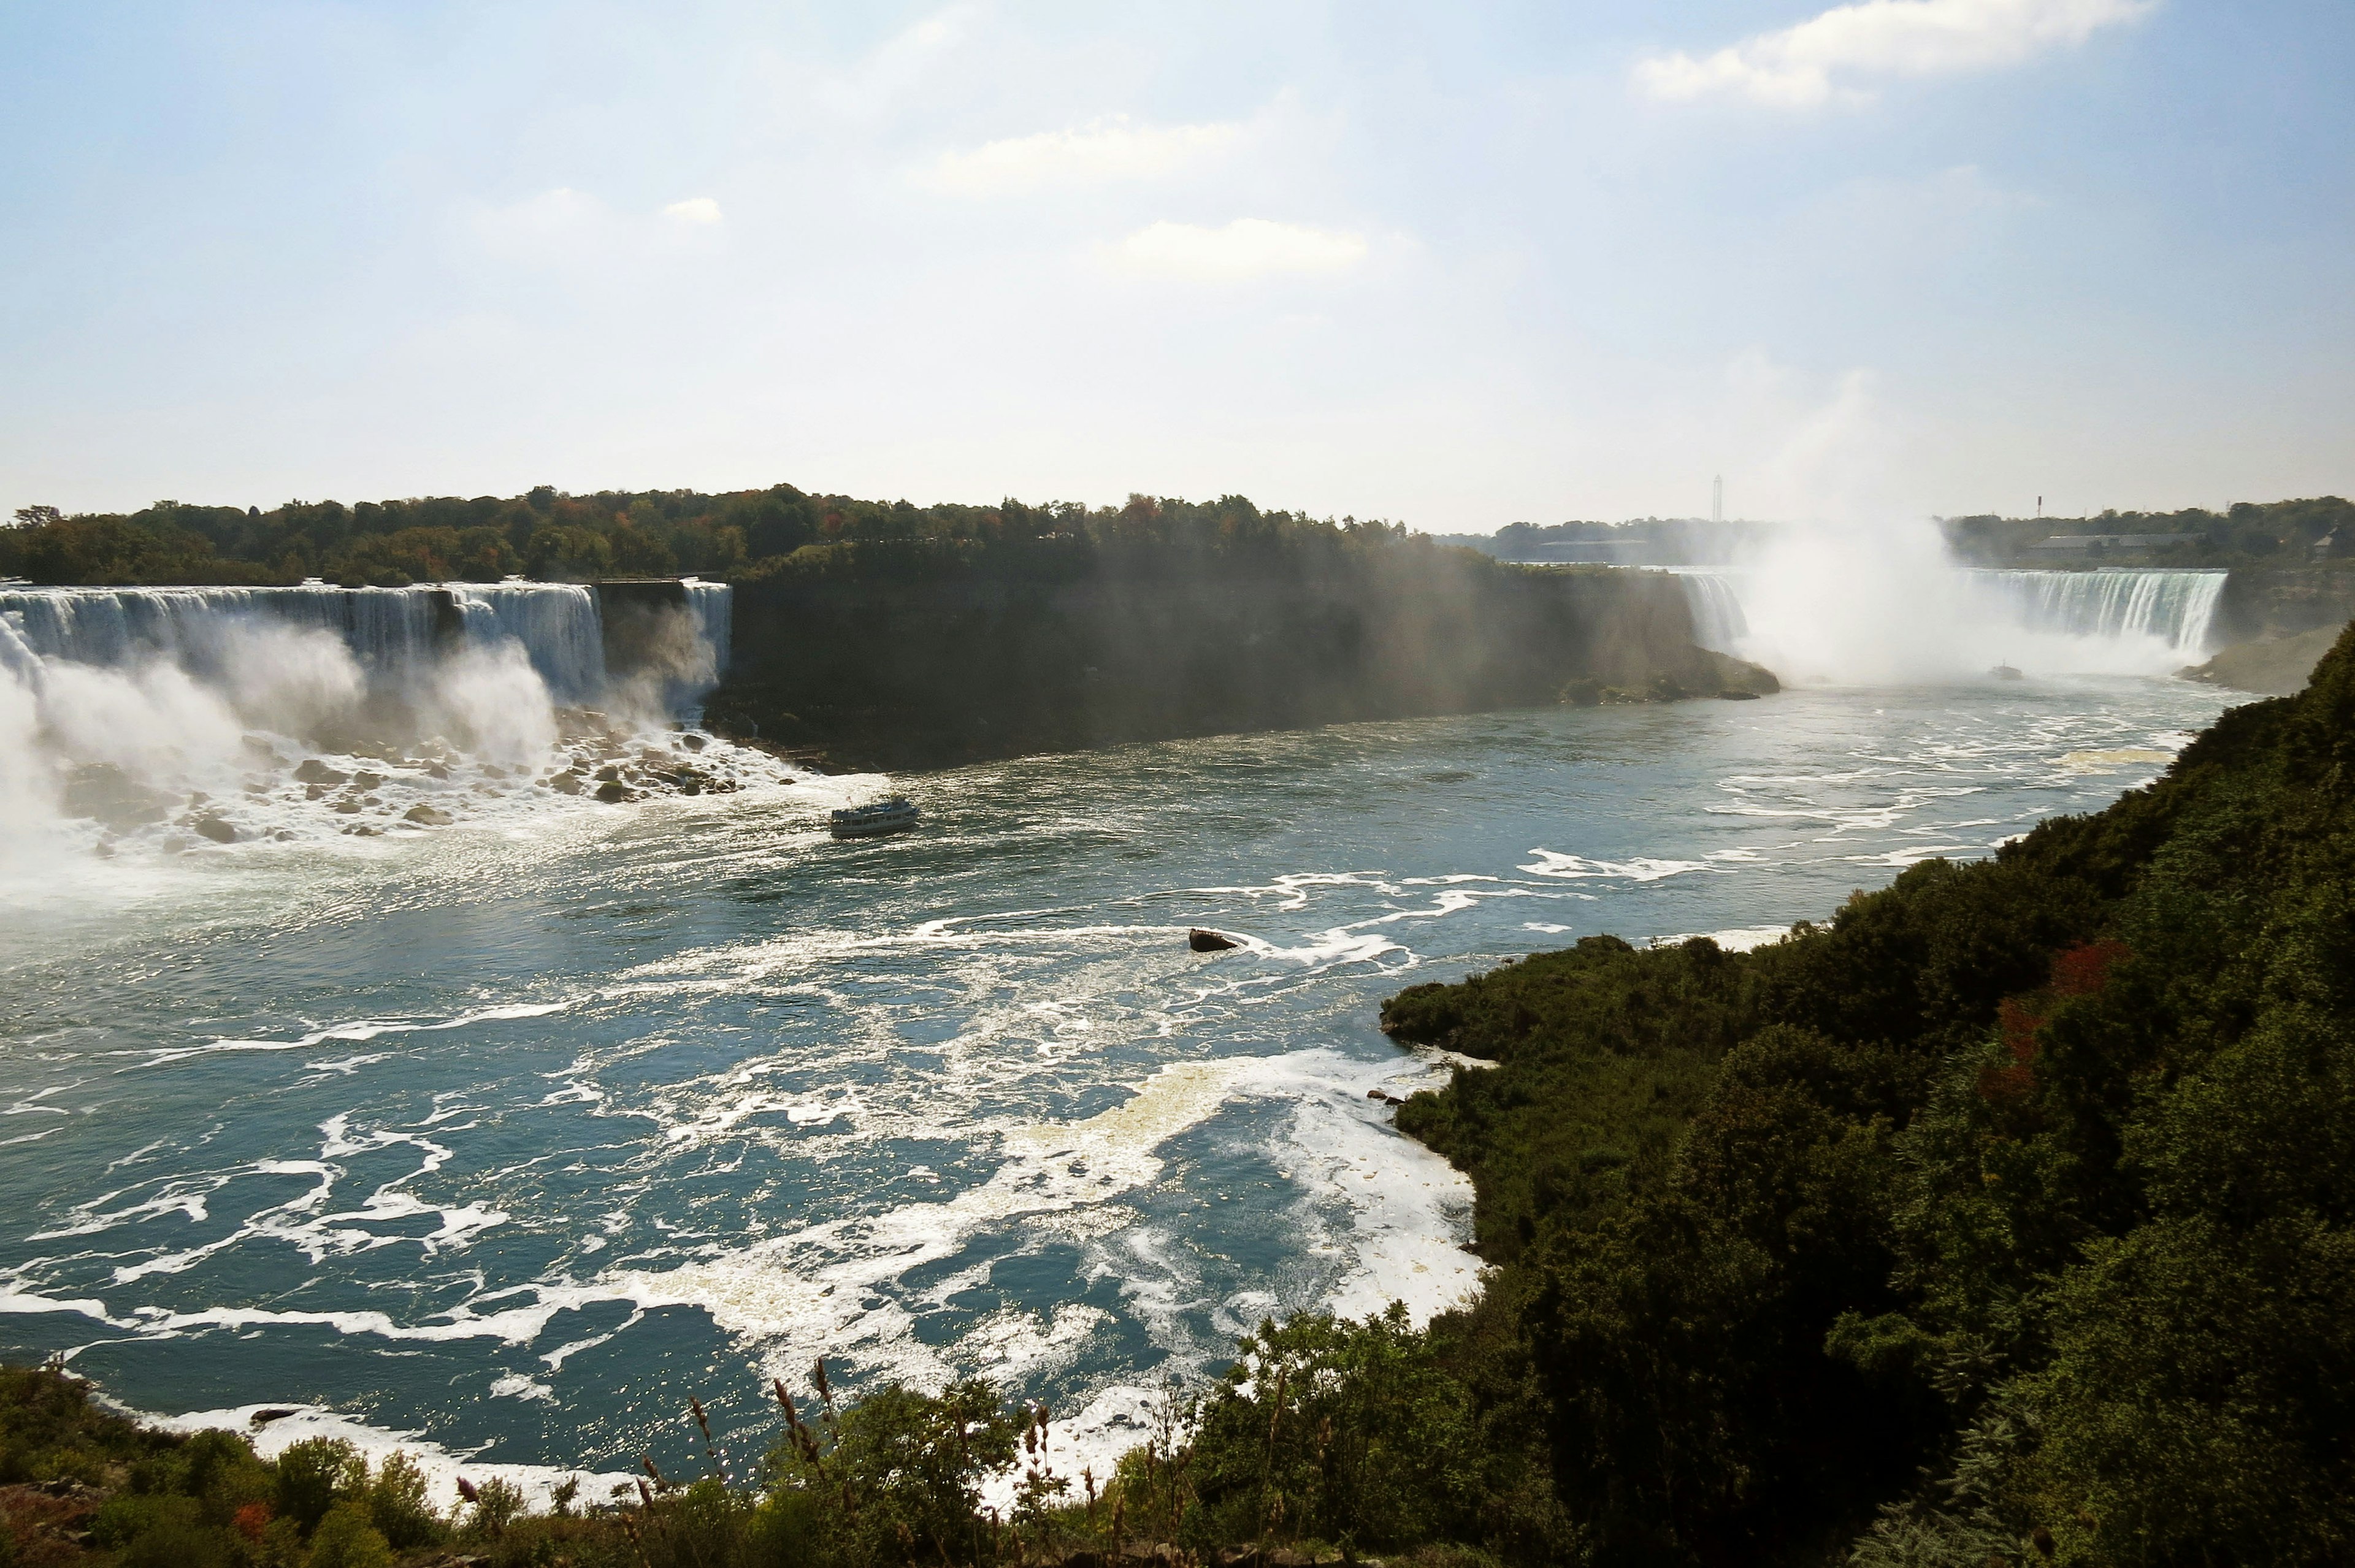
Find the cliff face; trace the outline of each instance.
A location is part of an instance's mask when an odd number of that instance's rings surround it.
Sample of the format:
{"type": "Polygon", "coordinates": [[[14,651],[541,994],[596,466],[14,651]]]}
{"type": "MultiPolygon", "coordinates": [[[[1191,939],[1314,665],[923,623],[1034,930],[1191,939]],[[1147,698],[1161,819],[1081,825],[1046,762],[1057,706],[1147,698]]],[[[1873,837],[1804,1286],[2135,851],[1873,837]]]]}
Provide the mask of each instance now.
{"type": "Polygon", "coordinates": [[[1618,571],[1523,571],[1458,559],[1455,552],[1417,552],[1342,571],[1092,576],[1065,581],[747,582],[736,591],[732,672],[706,709],[713,724],[856,766],[918,767],[1134,741],[1597,699],[1773,691],[1771,675],[1696,647],[1681,587],[1667,574],[1618,571]]]}
{"type": "Polygon", "coordinates": [[[2286,637],[2344,624],[2355,617],[2355,568],[2334,564],[2296,567],[2235,567],[2230,573],[2218,606],[2215,631],[2217,643],[2228,645],[2286,637]]]}

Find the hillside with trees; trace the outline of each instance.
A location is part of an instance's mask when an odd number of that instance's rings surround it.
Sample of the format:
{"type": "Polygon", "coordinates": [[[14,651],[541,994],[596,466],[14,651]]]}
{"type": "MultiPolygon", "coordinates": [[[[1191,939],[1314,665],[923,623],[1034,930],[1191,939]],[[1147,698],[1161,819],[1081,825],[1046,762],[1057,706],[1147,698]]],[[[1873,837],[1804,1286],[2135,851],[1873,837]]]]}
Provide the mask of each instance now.
{"type": "Polygon", "coordinates": [[[1945,518],[1941,525],[1955,557],[1969,564],[2009,567],[2064,566],[2111,563],[2190,569],[2355,565],[2355,505],[2335,496],[2264,503],[2233,503],[2222,513],[2194,507],[2169,513],[2108,510],[2094,517],[2019,518],[1986,515],[1945,518]],[[2034,548],[2050,539],[2076,537],[2099,539],[2105,537],[2163,538],[2163,542],[2123,548],[2098,545],[2081,551],[2057,553],[2034,548]]]}

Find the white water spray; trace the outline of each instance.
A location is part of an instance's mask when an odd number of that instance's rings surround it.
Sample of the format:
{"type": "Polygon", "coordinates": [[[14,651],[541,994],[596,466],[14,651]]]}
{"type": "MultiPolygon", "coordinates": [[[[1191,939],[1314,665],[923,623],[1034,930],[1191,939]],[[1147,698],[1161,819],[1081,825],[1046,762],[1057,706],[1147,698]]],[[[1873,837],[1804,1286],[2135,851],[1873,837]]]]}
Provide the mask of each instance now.
{"type": "Polygon", "coordinates": [[[2226,572],[2123,569],[2076,571],[1981,571],[1954,563],[1934,527],[1790,528],[1731,568],[1683,573],[1698,642],[1765,666],[1789,683],[1838,685],[1937,684],[1979,679],[2007,666],[2029,675],[2164,675],[2204,658],[2226,572]]]}
{"type": "Polygon", "coordinates": [[[512,805],[565,796],[732,789],[734,750],[669,732],[724,668],[730,591],[722,584],[682,584],[678,610],[653,617],[658,635],[640,668],[607,671],[597,592],[587,586],[516,582],[393,590],[331,588],[0,589],[0,871],[17,880],[131,846],[181,851],[259,839],[303,840],[421,830],[512,805]]]}

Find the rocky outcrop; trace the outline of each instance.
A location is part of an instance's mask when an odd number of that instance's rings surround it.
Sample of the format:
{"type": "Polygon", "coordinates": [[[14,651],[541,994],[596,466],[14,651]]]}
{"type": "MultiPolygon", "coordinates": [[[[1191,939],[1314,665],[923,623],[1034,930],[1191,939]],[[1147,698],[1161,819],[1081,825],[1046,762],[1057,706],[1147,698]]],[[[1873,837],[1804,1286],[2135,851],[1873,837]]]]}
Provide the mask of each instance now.
{"type": "Polygon", "coordinates": [[[2218,603],[2211,635],[2227,645],[2276,640],[2344,624],[2355,616],[2355,562],[2291,567],[2234,568],[2229,574],[2218,603]]]}
{"type": "Polygon", "coordinates": [[[2223,649],[2205,663],[2178,672],[2185,678],[2234,689],[2275,695],[2292,695],[2305,688],[2316,666],[2334,645],[2342,628],[2332,624],[2295,635],[2244,644],[2223,649]]]}

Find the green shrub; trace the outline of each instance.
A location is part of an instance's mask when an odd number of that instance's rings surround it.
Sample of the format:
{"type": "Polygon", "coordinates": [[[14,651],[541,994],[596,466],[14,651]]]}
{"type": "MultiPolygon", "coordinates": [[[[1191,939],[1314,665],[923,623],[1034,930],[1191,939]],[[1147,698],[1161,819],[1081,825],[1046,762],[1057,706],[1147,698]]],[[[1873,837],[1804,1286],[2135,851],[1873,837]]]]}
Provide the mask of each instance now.
{"type": "Polygon", "coordinates": [[[295,1522],[305,1534],[311,1533],[338,1503],[363,1496],[368,1485],[368,1462],[349,1442],[338,1438],[316,1437],[298,1441],[282,1452],[277,1460],[276,1511],[295,1522]]]}
{"type": "Polygon", "coordinates": [[[394,1554],[384,1535],[372,1525],[366,1504],[349,1500],[337,1503],[325,1513],[312,1535],[305,1568],[391,1568],[394,1554]]]}
{"type": "Polygon", "coordinates": [[[365,1493],[371,1521],[394,1548],[404,1551],[438,1543],[448,1536],[446,1520],[430,1503],[428,1477],[408,1454],[397,1451],[383,1460],[365,1493]]]}

